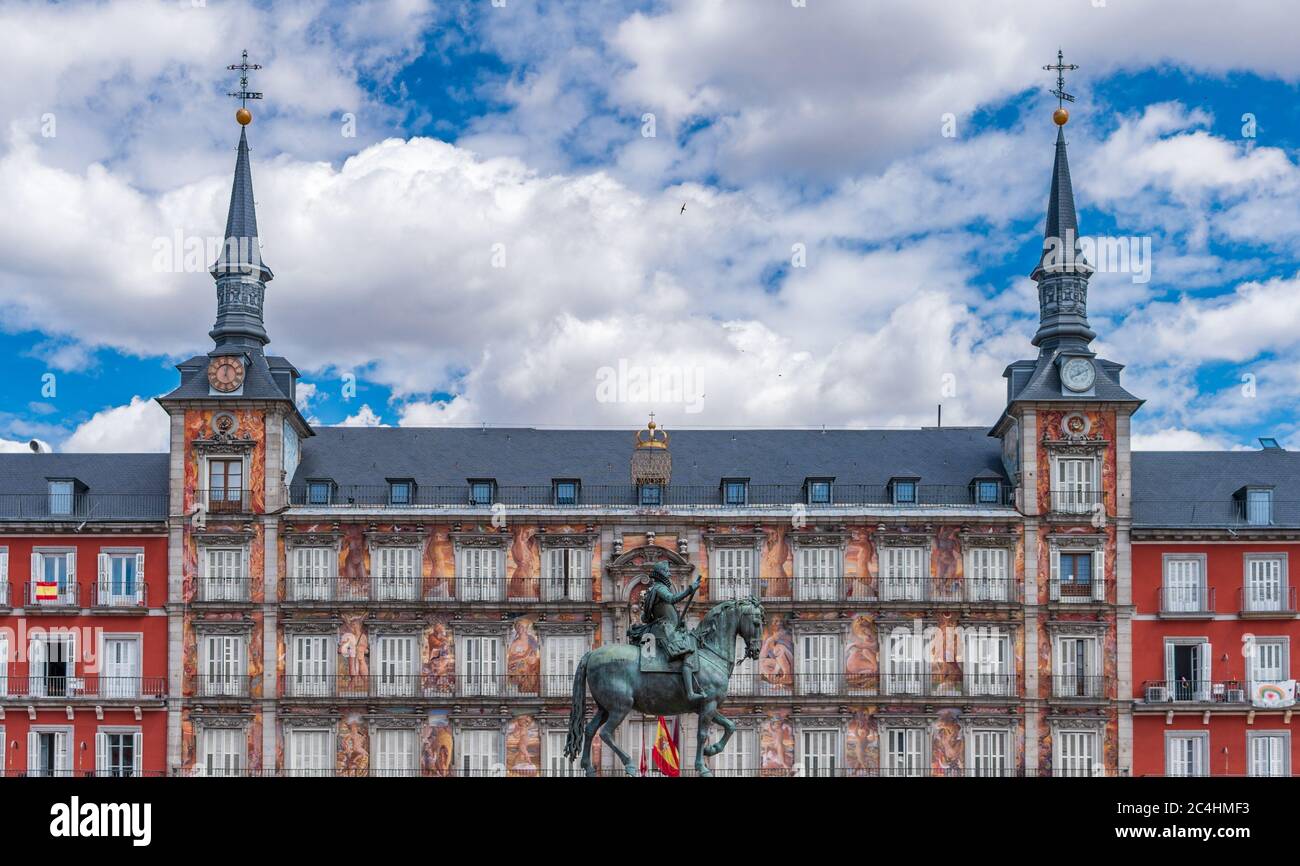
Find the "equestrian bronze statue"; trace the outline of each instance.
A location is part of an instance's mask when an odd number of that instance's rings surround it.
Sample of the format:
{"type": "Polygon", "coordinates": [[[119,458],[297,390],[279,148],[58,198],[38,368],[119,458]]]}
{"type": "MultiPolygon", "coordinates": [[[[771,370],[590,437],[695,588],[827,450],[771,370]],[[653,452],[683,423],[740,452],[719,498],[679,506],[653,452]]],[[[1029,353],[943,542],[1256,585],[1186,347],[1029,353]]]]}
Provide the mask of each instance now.
{"type": "Polygon", "coordinates": [[[674,591],[667,563],[659,561],[651,571],[652,582],[642,598],[640,622],[627,630],[630,643],[605,645],[587,652],[579,663],[574,677],[573,699],[565,753],[571,762],[581,754],[581,765],[587,776],[598,774],[591,760],[591,744],[597,733],[620,760],[629,776],[639,775],[632,758],[617,745],[613,734],[632,710],[651,716],[695,713],[698,719],[695,770],[701,776],[711,775],[703,759],[722,752],[737,726],[717,710],[727,697],[730,676],[738,660],[734,658],[737,635],[745,641],[744,658],[758,659],[764,620],[763,606],[754,597],[717,603],[693,631],[685,626],[685,613],[699,586],[699,579],[681,591],[674,591]],[[586,692],[589,687],[597,709],[589,723],[586,719],[586,692]],[[710,725],[716,722],[724,731],[717,743],[707,743],[710,725]],[[676,605],[686,602],[680,613],[676,605]]]}

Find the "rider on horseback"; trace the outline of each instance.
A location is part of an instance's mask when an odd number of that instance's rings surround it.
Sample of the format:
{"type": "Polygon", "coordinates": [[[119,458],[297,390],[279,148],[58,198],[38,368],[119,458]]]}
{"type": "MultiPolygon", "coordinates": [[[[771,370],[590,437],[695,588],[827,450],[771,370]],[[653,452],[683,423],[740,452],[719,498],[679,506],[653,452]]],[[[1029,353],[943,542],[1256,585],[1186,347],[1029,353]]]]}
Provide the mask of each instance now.
{"type": "Polygon", "coordinates": [[[689,586],[679,592],[674,592],[669,564],[661,560],[652,567],[650,574],[654,581],[642,597],[641,632],[648,631],[654,635],[658,646],[670,660],[681,659],[683,683],[688,699],[694,701],[703,699],[705,695],[697,689],[694,674],[695,654],[698,646],[695,634],[684,625],[675,605],[693,595],[699,588],[701,581],[698,575],[689,586]]]}

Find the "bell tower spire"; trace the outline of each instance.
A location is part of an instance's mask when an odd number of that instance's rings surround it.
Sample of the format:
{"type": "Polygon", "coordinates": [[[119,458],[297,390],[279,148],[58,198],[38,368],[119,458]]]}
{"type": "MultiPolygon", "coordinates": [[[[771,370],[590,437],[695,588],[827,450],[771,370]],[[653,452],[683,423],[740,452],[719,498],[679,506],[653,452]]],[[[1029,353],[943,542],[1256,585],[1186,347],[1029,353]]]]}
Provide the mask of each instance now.
{"type": "Polygon", "coordinates": [[[1034,345],[1044,349],[1072,349],[1087,352],[1089,343],[1097,336],[1089,326],[1087,318],[1088,277],[1095,271],[1080,252],[1079,231],[1063,128],[1070,118],[1064,102],[1074,102],[1074,96],[1065,91],[1064,72],[1077,69],[1077,65],[1064,63],[1062,51],[1058,51],[1057,63],[1043,68],[1057,73],[1057,88],[1050,92],[1058,98],[1058,108],[1052,116],[1058,130],[1042,255],[1030,278],[1039,284],[1040,326],[1032,341],[1034,345]]]}
{"type": "Polygon", "coordinates": [[[247,105],[248,99],[262,99],[262,93],[248,90],[248,71],[262,69],[259,64],[249,64],[246,49],[239,64],[226,67],[240,72],[240,90],[227,94],[242,101],[235,117],[241,129],[224,238],[221,251],[211,270],[217,288],[217,318],[210,335],[216,343],[216,350],[260,350],[269,340],[263,321],[263,304],[266,285],[274,275],[262,259],[257,224],[246,129],[253,119],[247,105]]]}

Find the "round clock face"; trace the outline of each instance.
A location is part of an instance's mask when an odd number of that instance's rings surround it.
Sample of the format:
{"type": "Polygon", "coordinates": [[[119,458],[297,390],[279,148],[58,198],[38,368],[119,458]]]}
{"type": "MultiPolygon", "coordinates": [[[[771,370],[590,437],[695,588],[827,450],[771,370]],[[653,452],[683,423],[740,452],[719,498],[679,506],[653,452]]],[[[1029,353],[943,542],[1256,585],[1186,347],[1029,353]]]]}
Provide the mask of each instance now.
{"type": "Polygon", "coordinates": [[[1095,370],[1091,361],[1085,358],[1072,358],[1065,363],[1061,370],[1062,383],[1070,390],[1080,392],[1089,390],[1093,386],[1095,379],[1095,370]]]}
{"type": "Polygon", "coordinates": [[[215,358],[210,362],[208,370],[208,379],[211,386],[214,390],[225,393],[232,392],[238,389],[242,384],[244,376],[244,366],[238,358],[229,356],[215,358]]]}

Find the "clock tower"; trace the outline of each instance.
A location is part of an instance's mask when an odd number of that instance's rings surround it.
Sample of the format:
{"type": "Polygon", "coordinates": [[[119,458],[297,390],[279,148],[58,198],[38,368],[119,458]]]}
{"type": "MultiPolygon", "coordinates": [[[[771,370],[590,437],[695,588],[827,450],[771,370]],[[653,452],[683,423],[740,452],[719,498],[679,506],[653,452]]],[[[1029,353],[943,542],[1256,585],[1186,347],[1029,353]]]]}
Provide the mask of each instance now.
{"type": "Polygon", "coordinates": [[[245,102],[262,95],[248,91],[247,72],[261,67],[248,63],[246,51],[241,64],[230,67],[241,72],[237,121],[241,127],[222,250],[210,270],[216,285],[217,309],[210,351],[179,363],[180,385],[158,401],[170,415],[169,587],[169,675],[168,766],[193,766],[193,755],[207,736],[250,757],[275,753],[273,702],[276,692],[276,603],[278,599],[279,515],[288,505],[287,485],[297,467],[300,441],[314,434],[296,407],[297,370],[285,359],[264,352],[269,339],[263,321],[263,298],[273,273],[262,257],[255,207],[247,129],[253,118],[245,102]],[[222,686],[213,689],[207,679],[220,673],[222,686]]]}
{"type": "Polygon", "coordinates": [[[1122,364],[1100,358],[1090,345],[1096,336],[1087,317],[1089,279],[1094,270],[1082,254],[1064,130],[1069,116],[1062,72],[1069,69],[1058,52],[1058,63],[1045,68],[1058,72],[1055,150],[1042,253],[1030,276],[1038,286],[1039,326],[1031,342],[1038,350],[1037,358],[1013,362],[1006,370],[1007,406],[990,434],[1001,439],[1004,465],[1015,487],[1017,506],[1024,516],[1025,596],[1026,741],[1041,745],[1026,755],[1027,768],[1057,766],[1085,758],[1123,770],[1132,767],[1132,717],[1124,696],[1131,695],[1130,418],[1143,402],[1121,385],[1122,364]]]}

